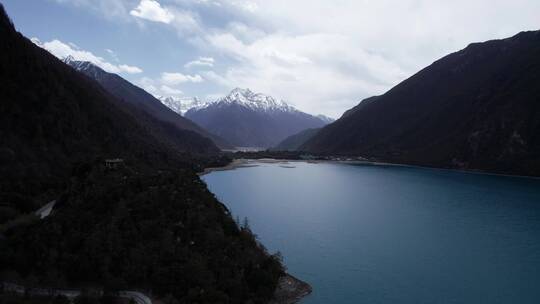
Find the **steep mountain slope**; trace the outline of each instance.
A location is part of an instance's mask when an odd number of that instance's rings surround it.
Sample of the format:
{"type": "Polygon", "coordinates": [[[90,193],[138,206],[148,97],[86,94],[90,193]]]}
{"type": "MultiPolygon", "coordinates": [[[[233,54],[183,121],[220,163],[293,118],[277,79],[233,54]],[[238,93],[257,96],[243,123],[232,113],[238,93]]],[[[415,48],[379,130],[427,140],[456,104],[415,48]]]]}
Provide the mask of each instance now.
{"type": "Polygon", "coordinates": [[[383,95],[364,102],[324,129],[300,148],[319,153],[357,154],[389,161],[432,166],[484,170],[505,173],[540,175],[540,31],[521,33],[511,38],[472,44],[463,50],[444,57],[398,85],[383,95]]]}
{"type": "Polygon", "coordinates": [[[290,136],[283,140],[279,144],[272,148],[272,150],[277,151],[296,151],[305,143],[310,139],[316,135],[321,129],[319,127],[314,129],[308,129],[301,131],[298,133],[290,136]]]}
{"type": "Polygon", "coordinates": [[[6,16],[2,16],[1,40],[0,75],[2,82],[0,89],[0,163],[2,186],[14,191],[20,188],[25,194],[37,193],[61,184],[60,180],[70,173],[70,168],[74,163],[98,157],[111,157],[138,158],[156,162],[160,159],[170,158],[177,152],[209,153],[219,151],[211,141],[191,131],[181,130],[158,120],[107,93],[100,85],[69,67],[44,50],[38,47],[15,31],[6,16]]]}
{"type": "Polygon", "coordinates": [[[375,101],[380,96],[372,96],[361,101],[359,104],[343,113],[342,118],[346,117],[360,110],[369,104],[375,101]]]}
{"type": "Polygon", "coordinates": [[[163,104],[156,98],[142,89],[132,84],[118,75],[117,74],[109,73],[89,62],[75,60],[71,57],[67,57],[62,61],[95,80],[106,89],[110,93],[116,97],[143,110],[152,116],[161,121],[169,123],[181,129],[193,131],[205,137],[209,138],[222,148],[231,148],[230,144],[228,144],[222,139],[208,132],[191,121],[176,113],[163,104]]]}
{"type": "Polygon", "coordinates": [[[30,287],[57,288],[102,288],[107,292],[129,289],[143,290],[166,303],[266,303],[271,298],[283,269],[277,256],[271,256],[258,244],[247,226],[239,227],[232,219],[229,212],[208,190],[192,169],[193,164],[185,162],[187,156],[181,151],[212,152],[217,149],[210,141],[191,131],[183,131],[172,125],[161,122],[107,93],[98,83],[69,67],[16,32],[0,4],[0,170],[0,216],[9,206],[28,212],[39,202],[57,201],[51,214],[43,220],[29,214],[6,223],[0,222],[0,282],[8,279],[30,287]],[[104,166],[103,158],[122,157],[125,164],[112,171],[104,166]]]}
{"type": "Polygon", "coordinates": [[[278,102],[269,96],[254,93],[248,89],[240,89],[236,88],[229,95],[204,107],[189,110],[185,116],[210,131],[224,138],[237,147],[271,147],[278,143],[285,138],[300,131],[310,128],[316,128],[324,126],[326,122],[314,116],[302,112],[283,102],[278,102]]]}

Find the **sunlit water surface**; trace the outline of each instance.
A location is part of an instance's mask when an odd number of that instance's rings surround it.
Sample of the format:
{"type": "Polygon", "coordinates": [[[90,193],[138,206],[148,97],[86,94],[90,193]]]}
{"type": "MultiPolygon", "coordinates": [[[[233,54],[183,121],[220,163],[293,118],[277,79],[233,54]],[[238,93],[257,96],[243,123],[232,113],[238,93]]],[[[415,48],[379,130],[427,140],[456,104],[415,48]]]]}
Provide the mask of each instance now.
{"type": "Polygon", "coordinates": [[[203,177],[211,191],[229,207],[235,217],[248,217],[252,229],[270,252],[281,251],[290,273],[310,283],[314,289],[313,294],[303,300],[301,304],[360,303],[540,303],[540,180],[397,166],[354,165],[327,163],[314,164],[296,162],[287,164],[262,164],[258,166],[227,171],[214,172],[203,177]]]}

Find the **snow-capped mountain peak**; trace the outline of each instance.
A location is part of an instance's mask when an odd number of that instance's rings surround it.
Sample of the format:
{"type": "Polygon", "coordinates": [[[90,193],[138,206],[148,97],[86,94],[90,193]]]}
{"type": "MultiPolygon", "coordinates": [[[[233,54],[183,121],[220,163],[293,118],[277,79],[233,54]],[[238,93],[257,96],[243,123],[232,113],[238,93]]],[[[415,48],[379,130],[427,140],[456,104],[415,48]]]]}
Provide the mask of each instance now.
{"type": "Polygon", "coordinates": [[[188,110],[193,109],[199,109],[205,107],[207,104],[207,102],[203,101],[196,97],[178,97],[156,96],[162,103],[175,112],[183,116],[188,110]]]}
{"type": "Polygon", "coordinates": [[[67,64],[71,64],[72,62],[77,61],[72,55],[68,55],[68,56],[63,58],[62,61],[67,64]]]}
{"type": "Polygon", "coordinates": [[[212,103],[217,105],[224,104],[236,104],[258,111],[284,111],[288,112],[293,111],[297,111],[294,107],[289,105],[283,101],[276,101],[273,97],[259,93],[255,93],[249,89],[235,88],[226,96],[212,103]]]}
{"type": "Polygon", "coordinates": [[[205,107],[198,110],[192,109],[185,113],[186,117],[210,131],[224,138],[229,142],[238,147],[252,147],[267,148],[275,145],[287,137],[307,129],[323,127],[326,123],[321,119],[297,109],[283,101],[279,101],[268,95],[253,92],[249,89],[236,88],[227,95],[210,103],[205,107]]]}
{"type": "Polygon", "coordinates": [[[91,67],[95,67],[97,66],[88,61],[83,61],[77,60],[72,56],[70,55],[62,59],[63,62],[71,66],[77,70],[81,71],[82,70],[86,70],[91,67]]]}
{"type": "Polygon", "coordinates": [[[62,61],[76,70],[88,74],[93,78],[97,80],[101,79],[104,75],[109,74],[109,73],[105,71],[94,63],[87,61],[81,61],[74,58],[74,57],[70,55],[62,59],[62,61]]]}

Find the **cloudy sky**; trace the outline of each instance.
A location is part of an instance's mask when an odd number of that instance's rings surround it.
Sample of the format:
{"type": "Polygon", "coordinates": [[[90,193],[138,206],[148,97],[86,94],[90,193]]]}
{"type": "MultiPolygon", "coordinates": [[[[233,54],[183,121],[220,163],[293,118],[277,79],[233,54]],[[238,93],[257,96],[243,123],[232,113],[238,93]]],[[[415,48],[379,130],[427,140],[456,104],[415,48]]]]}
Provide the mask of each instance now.
{"type": "Polygon", "coordinates": [[[444,55],[458,50],[472,42],[509,37],[521,31],[540,29],[540,0],[532,0],[327,0],[0,0],[21,32],[59,57],[71,55],[78,59],[92,61],[108,71],[119,74],[155,95],[194,96],[212,100],[236,87],[250,88],[284,100],[304,111],[315,114],[321,113],[337,117],[364,98],[382,93],[444,55]]]}

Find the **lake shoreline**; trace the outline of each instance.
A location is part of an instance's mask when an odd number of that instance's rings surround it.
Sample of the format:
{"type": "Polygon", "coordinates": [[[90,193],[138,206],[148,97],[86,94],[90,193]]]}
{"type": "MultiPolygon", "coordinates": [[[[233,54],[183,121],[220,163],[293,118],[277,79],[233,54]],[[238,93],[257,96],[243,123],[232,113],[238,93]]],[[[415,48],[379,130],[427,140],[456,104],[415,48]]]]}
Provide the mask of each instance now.
{"type": "MultiPolygon", "coordinates": [[[[489,175],[507,177],[515,177],[539,179],[538,177],[522,176],[492,173],[475,170],[468,170],[432,167],[394,163],[366,161],[364,160],[309,160],[287,159],[266,158],[256,159],[241,158],[232,160],[229,164],[219,167],[206,168],[203,172],[199,173],[199,177],[213,172],[234,170],[242,168],[256,167],[263,164],[282,164],[282,168],[296,168],[291,164],[298,163],[306,163],[317,164],[321,163],[334,164],[362,165],[375,166],[387,166],[439,170],[454,172],[469,173],[483,175],[489,175]]],[[[276,289],[274,299],[269,302],[269,304],[292,304],[297,303],[302,299],[312,293],[313,289],[309,284],[289,274],[287,274],[280,279],[276,289]]]]}
{"type": "Polygon", "coordinates": [[[228,164],[224,166],[218,167],[213,167],[205,168],[204,171],[197,173],[200,176],[202,176],[213,172],[220,171],[235,170],[233,169],[244,167],[252,167],[257,165],[250,165],[248,164],[252,161],[251,160],[243,159],[234,159],[228,164]]]}
{"type": "MultiPolygon", "coordinates": [[[[293,304],[298,302],[312,292],[312,287],[307,283],[287,273],[280,278],[274,294],[274,299],[269,302],[269,304],[293,304]]],[[[201,176],[212,173],[212,172],[234,170],[240,168],[259,166],[254,163],[289,163],[289,160],[265,159],[258,159],[254,160],[250,159],[235,159],[225,166],[219,167],[206,168],[203,172],[197,174],[201,176]]]]}
{"type": "Polygon", "coordinates": [[[445,168],[426,166],[398,163],[383,162],[360,160],[310,160],[288,159],[264,158],[259,159],[255,158],[244,158],[240,159],[235,159],[226,166],[207,168],[202,172],[197,175],[202,176],[217,171],[221,171],[234,170],[240,168],[256,167],[258,163],[268,164],[291,163],[297,162],[306,163],[326,163],[359,165],[388,166],[415,168],[437,170],[453,172],[477,174],[482,175],[487,175],[505,177],[511,177],[531,179],[540,179],[538,176],[518,175],[497,173],[486,171],[470,169],[445,168]]]}
{"type": "Polygon", "coordinates": [[[302,160],[288,160],[274,159],[267,158],[263,159],[234,159],[228,164],[224,166],[218,167],[213,167],[205,168],[203,172],[198,173],[199,177],[213,172],[220,171],[224,171],[233,170],[239,168],[245,168],[254,167],[258,166],[257,163],[261,163],[274,164],[278,163],[301,162],[307,162],[302,160]]]}
{"type": "MultiPolygon", "coordinates": [[[[243,160],[244,164],[260,166],[206,175],[203,179],[215,195],[222,198],[231,212],[241,218],[249,217],[254,232],[260,236],[260,242],[268,246],[269,252],[280,251],[284,253],[285,263],[292,273],[312,285],[314,291],[297,303],[357,303],[361,302],[410,303],[420,298],[424,302],[435,302],[439,299],[456,297],[461,302],[477,302],[486,297],[495,302],[499,296],[505,299],[536,299],[539,294],[532,284],[525,289],[516,276],[527,278],[532,282],[537,281],[539,272],[527,270],[538,268],[538,240],[534,237],[540,228],[538,220],[539,180],[520,179],[454,172],[381,163],[368,163],[355,160],[292,160],[243,160]],[[493,276],[493,263],[507,276],[495,276],[488,286],[480,279],[493,276]],[[499,289],[508,290],[508,294],[485,294],[492,285],[499,289]],[[395,248],[406,242],[406,254],[395,248]],[[471,285],[465,278],[474,278],[480,283],[471,285]],[[475,253],[471,256],[464,254],[470,251],[475,253]],[[502,230],[507,237],[501,237],[502,230]]],[[[276,301],[267,301],[271,304],[281,303],[276,301]]]]}

